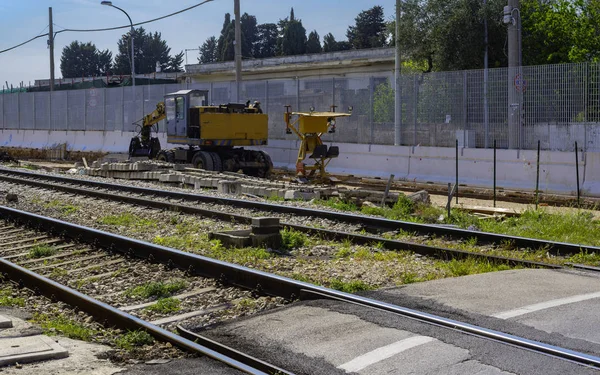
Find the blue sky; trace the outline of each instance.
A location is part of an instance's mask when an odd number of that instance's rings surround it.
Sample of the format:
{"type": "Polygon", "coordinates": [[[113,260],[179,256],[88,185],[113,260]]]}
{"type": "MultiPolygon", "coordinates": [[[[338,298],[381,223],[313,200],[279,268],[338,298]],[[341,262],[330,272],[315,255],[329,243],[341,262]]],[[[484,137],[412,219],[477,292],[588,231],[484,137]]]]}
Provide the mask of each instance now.
{"type": "MultiPolygon", "coordinates": [[[[126,16],[117,10],[100,4],[100,0],[0,0],[0,51],[47,31],[48,19],[48,6],[53,8],[55,31],[65,28],[87,29],[120,26],[128,23],[126,16]]],[[[395,0],[380,0],[376,2],[361,0],[347,0],[343,1],[325,0],[284,1],[270,0],[241,0],[241,10],[257,17],[258,23],[274,23],[289,15],[290,8],[294,7],[295,16],[302,20],[307,32],[316,29],[321,38],[330,31],[338,40],[345,39],[346,28],[352,24],[358,13],[375,5],[384,6],[386,21],[393,17],[395,0]]],[[[226,12],[233,14],[233,0],[215,0],[190,11],[143,26],[148,30],[161,32],[173,52],[196,48],[212,35],[218,36],[226,12]]],[[[26,84],[35,80],[49,77],[49,56],[46,38],[40,38],[24,46],[0,55],[0,82],[16,85],[22,81],[26,84]]],[[[113,4],[122,8],[129,13],[134,23],[152,19],[197,4],[201,0],[114,0],[113,4]]],[[[60,78],[60,58],[63,47],[74,40],[86,42],[91,41],[100,49],[109,49],[115,53],[117,41],[124,30],[90,33],[60,33],[55,40],[55,50],[56,78],[60,78]]],[[[196,62],[197,51],[188,51],[188,63],[196,62]]]]}

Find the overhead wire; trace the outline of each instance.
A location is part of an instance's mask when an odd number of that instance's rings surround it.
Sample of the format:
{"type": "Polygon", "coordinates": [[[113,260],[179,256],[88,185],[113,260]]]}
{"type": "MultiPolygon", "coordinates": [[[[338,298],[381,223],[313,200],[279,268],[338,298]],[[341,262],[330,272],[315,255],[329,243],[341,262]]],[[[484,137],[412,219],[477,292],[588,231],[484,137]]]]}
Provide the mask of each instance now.
{"type": "MultiPolygon", "coordinates": [[[[137,26],[157,21],[179,14],[195,8],[205,4],[214,0],[205,0],[205,1],[189,7],[170,14],[153,19],[133,24],[132,26],[137,26]]],[[[60,33],[67,32],[93,32],[108,31],[126,28],[130,28],[132,25],[125,25],[116,27],[96,29],[68,29],[68,28],[54,32],[54,36],[60,33]]],[[[29,43],[39,38],[44,37],[49,35],[49,32],[44,34],[40,34],[21,43],[6,49],[0,50],[0,54],[10,51],[29,43]]],[[[48,27],[47,25],[42,32],[48,27]]]]}

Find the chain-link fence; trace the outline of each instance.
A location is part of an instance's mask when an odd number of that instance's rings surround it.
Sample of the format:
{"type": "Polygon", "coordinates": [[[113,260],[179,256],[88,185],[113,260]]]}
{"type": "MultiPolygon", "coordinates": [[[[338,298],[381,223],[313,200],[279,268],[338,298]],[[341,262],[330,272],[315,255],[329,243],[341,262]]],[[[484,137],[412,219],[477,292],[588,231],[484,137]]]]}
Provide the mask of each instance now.
{"type": "MultiPolygon", "coordinates": [[[[401,79],[402,95],[402,122],[399,129],[401,144],[412,146],[453,147],[457,139],[463,147],[490,148],[495,140],[500,148],[536,149],[538,139],[545,150],[572,150],[576,141],[586,150],[600,150],[600,63],[582,63],[512,68],[477,70],[403,75],[401,79]]],[[[270,139],[294,139],[286,134],[283,115],[287,104],[295,111],[308,111],[312,106],[317,111],[329,111],[333,105],[336,111],[346,111],[348,106],[353,106],[353,116],[339,120],[336,133],[323,135],[326,141],[373,144],[394,144],[396,127],[394,121],[394,81],[392,72],[368,75],[355,74],[336,78],[310,78],[243,81],[241,97],[245,100],[260,101],[264,110],[269,116],[270,139]]],[[[211,104],[228,103],[235,97],[235,81],[194,84],[174,84],[45,92],[0,94],[0,129],[127,131],[134,130],[133,123],[152,111],[165,94],[182,89],[208,89],[211,104]]]]}

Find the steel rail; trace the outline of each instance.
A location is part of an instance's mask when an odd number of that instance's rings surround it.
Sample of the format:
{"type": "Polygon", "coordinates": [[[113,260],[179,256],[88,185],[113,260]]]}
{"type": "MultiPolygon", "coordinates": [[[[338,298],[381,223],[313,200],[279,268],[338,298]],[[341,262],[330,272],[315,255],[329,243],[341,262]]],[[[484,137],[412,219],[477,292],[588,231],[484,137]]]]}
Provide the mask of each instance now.
{"type": "MultiPolygon", "coordinates": [[[[462,259],[471,258],[516,266],[562,269],[562,266],[513,258],[465,251],[419,244],[405,241],[393,240],[378,236],[336,231],[282,222],[281,226],[333,240],[349,240],[356,244],[366,244],[381,243],[387,250],[400,250],[411,251],[421,255],[435,257],[442,259],[462,259]]],[[[0,181],[4,178],[14,183],[20,183],[38,187],[54,189],[69,193],[80,194],[98,198],[155,208],[214,218],[230,222],[234,221],[244,224],[250,224],[253,218],[230,213],[167,202],[163,202],[146,198],[135,197],[96,190],[91,190],[65,185],[12,177],[7,177],[0,175],[0,181]]]]}
{"type": "Polygon", "coordinates": [[[424,224],[353,214],[336,212],[319,209],[313,209],[230,198],[223,198],[198,194],[193,194],[130,186],[79,179],[73,179],[60,176],[55,176],[0,168],[0,180],[8,181],[12,178],[1,174],[14,174],[31,178],[43,179],[63,183],[75,184],[110,190],[125,191],[142,195],[149,195],[186,201],[198,201],[254,209],[312,217],[317,217],[360,225],[366,228],[374,228],[390,230],[401,230],[423,234],[431,234],[462,238],[476,238],[479,242],[500,244],[508,241],[518,247],[535,249],[544,248],[551,253],[558,255],[572,255],[583,251],[600,253],[600,247],[578,244],[544,240],[463,229],[431,224],[424,224]]]}
{"type": "MultiPolygon", "coordinates": [[[[138,257],[167,264],[201,276],[219,279],[223,282],[264,293],[292,299],[301,298],[328,298],[375,308],[424,322],[467,333],[481,338],[493,340],[589,366],[600,367],[600,357],[595,356],[559,347],[458,321],[372,299],[330,289],[245,267],[185,252],[66,222],[6,207],[0,206],[0,217],[28,225],[52,233],[59,233],[64,237],[138,257]]],[[[6,261],[2,260],[0,264],[6,267],[6,261]]],[[[20,274],[12,274],[17,279],[20,274]]]]}
{"type": "Polygon", "coordinates": [[[252,367],[236,359],[231,358],[216,351],[143,320],[70,288],[4,259],[0,257],[0,273],[15,281],[22,287],[26,287],[38,293],[42,293],[52,300],[59,300],[85,311],[104,324],[110,324],[126,330],[144,330],[159,340],[168,342],[180,348],[193,353],[198,353],[224,363],[231,367],[249,374],[262,375],[272,374],[277,372],[265,372],[252,367]]]}

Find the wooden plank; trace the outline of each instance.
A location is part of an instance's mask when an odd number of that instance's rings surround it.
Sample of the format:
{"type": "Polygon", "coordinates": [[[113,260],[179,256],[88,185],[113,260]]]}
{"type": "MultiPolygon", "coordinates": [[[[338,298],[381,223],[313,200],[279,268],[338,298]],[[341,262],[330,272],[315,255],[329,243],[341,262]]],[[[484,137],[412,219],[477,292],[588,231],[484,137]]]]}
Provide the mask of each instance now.
{"type": "Polygon", "coordinates": [[[118,259],[116,260],[110,261],[81,268],[73,270],[68,271],[68,274],[72,274],[78,272],[87,270],[99,267],[103,267],[107,266],[121,263],[125,261],[125,259],[118,259]]]}
{"type": "Polygon", "coordinates": [[[41,240],[47,239],[50,237],[46,236],[40,236],[38,237],[30,238],[17,241],[15,241],[4,243],[0,243],[0,246],[5,247],[3,246],[8,246],[10,245],[23,243],[41,240]]]}
{"type": "MultiPolygon", "coordinates": [[[[208,287],[200,289],[194,290],[189,292],[173,296],[170,297],[180,300],[194,296],[200,295],[210,291],[217,290],[213,287],[208,287]]],[[[126,306],[122,307],[119,307],[119,309],[126,312],[131,311],[142,309],[156,304],[159,301],[151,301],[151,302],[135,305],[126,306]]]]}
{"type": "Polygon", "coordinates": [[[97,255],[89,256],[85,258],[81,259],[78,259],[49,265],[39,266],[41,267],[30,268],[30,271],[36,271],[50,268],[54,268],[62,266],[67,265],[78,263],[85,261],[90,260],[106,257],[109,255],[105,254],[99,254],[97,255]]]}
{"type": "Polygon", "coordinates": [[[5,249],[0,249],[0,251],[11,251],[28,249],[41,245],[49,245],[57,243],[60,243],[64,241],[63,239],[55,239],[47,241],[39,242],[33,244],[25,245],[13,248],[5,249]]]}
{"type": "MultiPolygon", "coordinates": [[[[6,260],[8,260],[13,259],[25,256],[27,256],[31,253],[27,252],[22,252],[24,253],[21,253],[4,257],[2,257],[6,260]]],[[[19,264],[23,265],[24,264],[36,262],[40,260],[44,260],[62,256],[62,254],[61,254],[50,257],[35,259],[30,261],[26,261],[22,263],[19,264]]],[[[75,246],[75,244],[67,244],[65,245],[58,246],[54,247],[58,250],[59,250],[70,247],[75,246]]],[[[66,254],[70,254],[72,253],[68,253],[66,254]]]]}
{"type": "Polygon", "coordinates": [[[188,319],[194,317],[207,314],[218,311],[223,310],[229,306],[227,304],[224,304],[203,310],[199,310],[186,313],[169,317],[164,318],[153,321],[150,323],[157,325],[162,325],[176,322],[188,319]]]}

